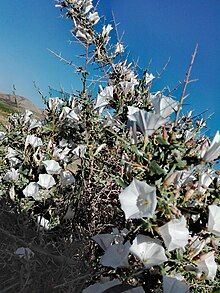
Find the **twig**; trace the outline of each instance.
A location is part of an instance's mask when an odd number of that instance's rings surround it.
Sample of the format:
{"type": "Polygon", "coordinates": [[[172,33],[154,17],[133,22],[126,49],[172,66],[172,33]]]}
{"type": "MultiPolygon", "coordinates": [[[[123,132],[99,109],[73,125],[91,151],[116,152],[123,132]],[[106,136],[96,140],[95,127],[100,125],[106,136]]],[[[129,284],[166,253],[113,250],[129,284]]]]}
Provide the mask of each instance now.
{"type": "Polygon", "coordinates": [[[191,61],[185,76],[184,84],[180,99],[179,106],[178,104],[178,109],[176,113],[175,126],[177,126],[180,113],[181,109],[181,107],[185,98],[185,95],[188,84],[196,80],[190,80],[191,71],[193,66],[194,61],[197,54],[198,49],[198,45],[197,43],[194,51],[192,55],[191,61]]]}

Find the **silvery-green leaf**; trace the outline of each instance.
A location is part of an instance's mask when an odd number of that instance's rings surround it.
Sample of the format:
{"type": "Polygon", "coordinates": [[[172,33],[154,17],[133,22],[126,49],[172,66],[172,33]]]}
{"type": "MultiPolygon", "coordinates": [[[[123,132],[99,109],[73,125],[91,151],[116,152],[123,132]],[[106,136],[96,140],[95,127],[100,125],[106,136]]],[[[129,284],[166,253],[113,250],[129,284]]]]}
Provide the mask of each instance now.
{"type": "Polygon", "coordinates": [[[165,252],[164,248],[160,245],[158,241],[147,236],[140,234],[139,234],[134,240],[132,245],[130,249],[131,253],[137,257],[143,263],[146,268],[149,268],[156,265],[159,265],[168,260],[165,254],[165,252]]]}
{"type": "Polygon", "coordinates": [[[146,217],[150,217],[154,214],[156,207],[157,203],[156,192],[156,188],[149,185],[146,182],[137,180],[138,179],[133,179],[132,183],[121,192],[119,196],[120,204],[121,202],[121,207],[125,214],[126,219],[132,219],[146,217]]]}
{"type": "Polygon", "coordinates": [[[170,221],[158,229],[164,241],[165,245],[169,252],[177,248],[181,248],[185,247],[188,243],[189,236],[189,232],[187,228],[186,227],[186,221],[184,217],[183,215],[180,219],[174,219],[170,221]]]}

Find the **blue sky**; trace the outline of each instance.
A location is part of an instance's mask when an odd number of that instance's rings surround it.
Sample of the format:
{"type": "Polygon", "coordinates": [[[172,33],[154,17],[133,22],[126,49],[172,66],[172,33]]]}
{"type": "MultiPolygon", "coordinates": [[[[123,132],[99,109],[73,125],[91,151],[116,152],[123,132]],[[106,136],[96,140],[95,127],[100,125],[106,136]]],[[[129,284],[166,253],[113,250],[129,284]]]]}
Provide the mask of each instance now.
{"type": "MultiPolygon", "coordinates": [[[[140,66],[147,66],[151,59],[151,71],[155,73],[160,70],[171,56],[171,61],[166,71],[160,80],[154,86],[155,90],[168,85],[173,89],[179,80],[183,80],[190,57],[195,45],[199,42],[199,52],[192,73],[192,78],[199,78],[198,82],[190,85],[188,89],[190,96],[186,102],[190,104],[196,115],[209,108],[209,113],[216,112],[208,124],[212,133],[220,128],[220,84],[219,79],[220,57],[220,0],[214,0],[116,0],[101,0],[99,7],[100,14],[106,15],[106,23],[111,21],[111,11],[114,11],[116,21],[120,23],[119,31],[125,33],[123,39],[131,58],[135,60],[139,57],[140,66]]],[[[61,85],[66,91],[79,87],[78,79],[71,68],[61,63],[46,49],[48,48],[61,53],[69,59],[78,62],[75,56],[80,50],[75,43],[69,44],[70,36],[71,23],[61,18],[59,10],[55,8],[53,0],[13,0],[4,2],[0,9],[0,92],[11,92],[14,83],[18,94],[23,95],[33,100],[36,105],[41,106],[41,100],[33,86],[35,80],[46,95],[48,91],[48,84],[57,89],[61,85]]]]}

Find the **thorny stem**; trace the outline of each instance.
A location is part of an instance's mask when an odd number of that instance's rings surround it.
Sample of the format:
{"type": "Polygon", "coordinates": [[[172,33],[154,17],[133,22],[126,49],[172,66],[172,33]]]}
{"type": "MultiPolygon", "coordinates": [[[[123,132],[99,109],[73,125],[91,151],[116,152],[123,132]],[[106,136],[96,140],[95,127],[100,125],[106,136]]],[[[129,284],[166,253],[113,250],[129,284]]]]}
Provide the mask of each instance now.
{"type": "Polygon", "coordinates": [[[181,108],[183,104],[184,98],[185,100],[185,95],[188,84],[196,80],[190,80],[191,71],[198,51],[198,45],[197,43],[194,51],[192,55],[191,61],[189,65],[188,70],[187,70],[184,82],[184,84],[180,99],[179,106],[178,104],[178,109],[176,113],[175,126],[177,126],[181,109],[181,108]]]}

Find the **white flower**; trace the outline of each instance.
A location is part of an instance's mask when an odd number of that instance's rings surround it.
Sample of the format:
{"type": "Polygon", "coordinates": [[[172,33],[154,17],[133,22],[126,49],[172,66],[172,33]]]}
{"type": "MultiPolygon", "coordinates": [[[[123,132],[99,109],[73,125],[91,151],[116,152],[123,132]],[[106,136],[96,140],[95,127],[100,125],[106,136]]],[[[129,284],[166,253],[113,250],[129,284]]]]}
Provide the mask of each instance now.
{"type": "Polygon", "coordinates": [[[10,169],[10,170],[6,172],[5,176],[3,177],[5,181],[12,181],[10,180],[14,181],[17,181],[19,177],[19,172],[18,168],[17,170],[13,168],[10,169]]]}
{"type": "Polygon", "coordinates": [[[33,116],[33,112],[29,110],[25,110],[24,117],[24,123],[26,123],[30,121],[31,119],[32,114],[33,116]]]}
{"type": "Polygon", "coordinates": [[[202,194],[204,194],[212,182],[214,178],[213,174],[212,174],[211,170],[208,170],[208,172],[204,173],[199,176],[198,189],[198,191],[202,194]]]}
{"type": "Polygon", "coordinates": [[[89,21],[93,24],[91,25],[94,25],[98,23],[100,19],[100,18],[97,12],[92,13],[90,12],[88,16],[89,21]]]}
{"type": "Polygon", "coordinates": [[[90,33],[87,29],[80,26],[77,26],[76,30],[76,34],[75,32],[77,38],[82,42],[87,44],[91,43],[93,39],[92,38],[91,34],[90,33]]]}
{"type": "Polygon", "coordinates": [[[177,188],[181,188],[182,186],[187,184],[191,182],[197,178],[193,175],[193,170],[182,170],[180,171],[176,171],[175,174],[174,180],[174,184],[177,188]]]}
{"type": "Polygon", "coordinates": [[[46,174],[41,174],[40,173],[39,178],[38,184],[42,187],[48,189],[55,185],[56,183],[52,175],[46,174]]]}
{"type": "Polygon", "coordinates": [[[186,221],[183,215],[180,219],[174,219],[170,221],[161,227],[159,229],[161,235],[165,243],[166,247],[169,251],[171,251],[177,248],[182,248],[188,244],[189,235],[189,231],[186,227],[186,221]]]}
{"type": "Polygon", "coordinates": [[[85,154],[86,150],[86,146],[84,145],[78,145],[73,151],[73,153],[79,157],[83,158],[85,154]]]}
{"type": "Polygon", "coordinates": [[[55,147],[54,149],[53,156],[54,157],[56,157],[60,160],[64,160],[64,162],[67,158],[67,154],[68,155],[71,149],[67,147],[63,148],[65,149],[55,147]]]}
{"type": "Polygon", "coordinates": [[[0,140],[3,140],[5,136],[5,133],[0,131],[0,140]]]}
{"type": "Polygon", "coordinates": [[[52,175],[55,174],[59,174],[61,170],[61,165],[60,167],[59,163],[54,160],[46,160],[42,162],[46,169],[47,173],[52,175]]]}
{"type": "Polygon", "coordinates": [[[104,266],[116,268],[121,267],[127,267],[129,266],[128,261],[128,256],[131,245],[129,241],[128,240],[125,244],[119,243],[121,244],[114,244],[109,246],[105,252],[105,253],[101,258],[100,263],[104,266]]]}
{"type": "Polygon", "coordinates": [[[37,223],[40,227],[40,229],[48,230],[50,228],[49,223],[49,221],[42,216],[39,215],[37,218],[37,223]]]}
{"type": "Polygon", "coordinates": [[[37,120],[38,119],[31,119],[30,121],[29,130],[33,130],[31,129],[42,127],[42,122],[37,120]]]}
{"type": "Polygon", "coordinates": [[[98,243],[101,248],[105,251],[114,243],[117,244],[122,244],[124,240],[124,236],[128,233],[127,229],[123,229],[120,233],[119,230],[117,228],[113,228],[113,230],[111,234],[98,234],[92,237],[93,240],[98,243]]]}
{"type": "Polygon", "coordinates": [[[146,73],[145,76],[145,81],[147,86],[150,82],[151,84],[151,82],[155,77],[154,78],[153,74],[150,74],[146,73]]]}
{"type": "Polygon", "coordinates": [[[124,47],[122,43],[118,42],[117,41],[115,52],[115,54],[120,54],[124,52],[124,47]]]}
{"type": "Polygon", "coordinates": [[[152,135],[156,130],[168,121],[159,114],[157,114],[143,110],[138,109],[140,110],[136,111],[131,115],[129,113],[128,118],[131,121],[135,121],[138,127],[142,133],[146,136],[152,135]]]}
{"type": "Polygon", "coordinates": [[[23,194],[27,197],[31,196],[32,197],[35,199],[37,199],[37,197],[39,190],[39,185],[35,182],[30,182],[23,191],[23,194]]]}
{"type": "Polygon", "coordinates": [[[215,261],[214,252],[210,252],[205,254],[204,253],[201,257],[200,255],[200,260],[197,261],[198,276],[202,274],[203,273],[205,274],[207,279],[214,279],[216,275],[217,269],[217,265],[215,261]]]}
{"type": "Polygon", "coordinates": [[[97,283],[93,285],[91,285],[82,291],[82,293],[102,293],[109,288],[113,287],[117,285],[120,285],[121,283],[118,279],[114,279],[114,280],[101,283],[97,283]]]}
{"type": "Polygon", "coordinates": [[[92,1],[93,0],[83,0],[83,7],[82,5],[84,12],[84,14],[86,14],[93,8],[92,1]]]}
{"type": "Polygon", "coordinates": [[[156,207],[157,203],[156,194],[156,188],[149,185],[146,182],[137,180],[138,179],[133,179],[132,183],[121,192],[119,196],[120,204],[121,202],[121,207],[125,214],[125,218],[128,219],[132,219],[146,217],[150,217],[154,214],[156,207]]]}
{"type": "Polygon", "coordinates": [[[27,247],[21,247],[19,248],[13,253],[19,256],[21,258],[25,258],[23,259],[29,260],[33,255],[34,257],[34,254],[32,250],[27,247]]]}
{"type": "Polygon", "coordinates": [[[218,158],[220,155],[220,135],[219,131],[217,131],[213,140],[210,146],[208,147],[207,147],[201,151],[201,157],[204,161],[209,162],[211,162],[218,158]]]}
{"type": "MultiPolygon", "coordinates": [[[[119,83],[122,89],[125,94],[129,94],[127,93],[131,91],[133,92],[134,91],[134,87],[136,84],[135,82],[131,81],[123,81],[119,83]]],[[[133,108],[135,107],[129,106],[127,107],[129,108],[133,108]]]]}
{"type": "Polygon", "coordinates": [[[179,280],[176,278],[169,277],[165,276],[163,276],[163,292],[166,293],[190,293],[188,285],[184,282],[179,280]]]}
{"type": "Polygon", "coordinates": [[[8,147],[7,152],[6,158],[10,160],[12,158],[16,157],[18,155],[17,151],[10,147],[8,147]]]}
{"type": "Polygon", "coordinates": [[[113,90],[114,90],[113,86],[108,86],[103,89],[102,89],[101,85],[100,87],[101,91],[100,92],[98,95],[94,109],[105,107],[113,97],[113,90]]]}
{"type": "Polygon", "coordinates": [[[70,120],[79,121],[79,117],[78,116],[74,110],[70,108],[65,106],[65,107],[62,108],[62,111],[59,117],[59,119],[66,118],[70,120]]]}
{"type": "Polygon", "coordinates": [[[146,268],[149,268],[156,265],[159,265],[168,260],[165,254],[165,251],[163,247],[155,240],[147,236],[139,234],[134,240],[132,245],[130,249],[131,253],[135,255],[137,258],[141,260],[146,268]]]}
{"type": "Polygon", "coordinates": [[[41,138],[39,138],[34,135],[27,135],[25,143],[25,148],[29,145],[30,145],[35,148],[43,145],[41,138]]]}
{"type": "Polygon", "coordinates": [[[173,112],[178,110],[178,102],[169,97],[162,95],[163,94],[159,92],[152,96],[151,97],[151,101],[153,105],[155,113],[158,114],[159,114],[164,118],[166,118],[173,113],[173,112]]]}
{"type": "Polygon", "coordinates": [[[60,177],[61,179],[62,185],[69,186],[67,185],[71,185],[75,183],[75,179],[71,172],[67,170],[68,171],[64,171],[60,173],[60,177]]]}
{"type": "Polygon", "coordinates": [[[50,110],[54,110],[59,106],[63,104],[64,102],[63,100],[57,97],[53,97],[55,98],[49,98],[48,106],[50,110]]]}
{"type": "Polygon", "coordinates": [[[209,205],[209,209],[208,226],[208,230],[217,236],[220,237],[220,207],[216,205],[209,205]]]}
{"type": "Polygon", "coordinates": [[[110,31],[114,28],[109,24],[108,25],[103,27],[102,32],[102,36],[104,40],[104,43],[108,44],[106,43],[108,43],[110,39],[109,35],[110,31]]]}
{"type": "Polygon", "coordinates": [[[209,241],[209,239],[203,240],[205,239],[201,240],[200,240],[196,234],[193,238],[192,236],[189,247],[190,250],[189,255],[191,258],[192,259],[200,253],[204,247],[209,241]]]}

